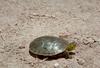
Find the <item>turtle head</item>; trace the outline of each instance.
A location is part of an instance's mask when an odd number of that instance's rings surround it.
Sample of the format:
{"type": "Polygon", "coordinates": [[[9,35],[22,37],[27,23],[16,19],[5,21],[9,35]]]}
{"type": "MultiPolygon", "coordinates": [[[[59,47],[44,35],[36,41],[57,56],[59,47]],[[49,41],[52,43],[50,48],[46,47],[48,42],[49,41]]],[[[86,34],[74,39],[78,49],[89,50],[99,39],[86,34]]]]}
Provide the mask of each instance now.
{"type": "Polygon", "coordinates": [[[70,42],[66,48],[66,50],[71,51],[75,49],[76,47],[76,43],[75,42],[71,42],[71,44],[70,42]]]}

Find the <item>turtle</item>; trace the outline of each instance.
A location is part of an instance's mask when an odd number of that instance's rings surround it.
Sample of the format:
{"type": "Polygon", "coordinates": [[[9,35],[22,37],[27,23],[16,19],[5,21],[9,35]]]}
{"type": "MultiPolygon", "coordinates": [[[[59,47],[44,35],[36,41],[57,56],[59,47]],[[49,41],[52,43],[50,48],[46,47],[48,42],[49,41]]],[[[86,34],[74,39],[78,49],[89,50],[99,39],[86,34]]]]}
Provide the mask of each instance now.
{"type": "Polygon", "coordinates": [[[62,53],[65,55],[65,58],[69,58],[70,57],[69,52],[72,52],[70,51],[75,50],[76,46],[76,43],[74,42],[69,43],[69,42],[62,38],[54,36],[41,36],[33,40],[30,44],[29,48],[29,52],[30,52],[37,55],[48,56],[55,56],[62,53]]]}

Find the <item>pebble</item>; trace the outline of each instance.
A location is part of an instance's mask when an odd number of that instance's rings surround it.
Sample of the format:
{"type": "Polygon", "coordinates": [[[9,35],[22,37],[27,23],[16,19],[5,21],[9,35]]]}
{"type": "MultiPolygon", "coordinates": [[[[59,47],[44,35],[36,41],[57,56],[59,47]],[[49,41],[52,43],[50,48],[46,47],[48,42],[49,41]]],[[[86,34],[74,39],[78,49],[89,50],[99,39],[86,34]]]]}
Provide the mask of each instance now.
{"type": "Polygon", "coordinates": [[[19,46],[19,49],[24,49],[26,47],[24,46],[19,46]]]}
{"type": "Polygon", "coordinates": [[[54,68],[58,68],[59,67],[59,63],[55,63],[54,66],[54,68]]]}
{"type": "Polygon", "coordinates": [[[92,43],[94,43],[95,40],[91,38],[83,38],[83,43],[86,45],[92,43]]]}
{"type": "Polygon", "coordinates": [[[77,63],[80,65],[84,65],[85,61],[85,60],[79,58],[78,60],[77,58],[77,63]]]}

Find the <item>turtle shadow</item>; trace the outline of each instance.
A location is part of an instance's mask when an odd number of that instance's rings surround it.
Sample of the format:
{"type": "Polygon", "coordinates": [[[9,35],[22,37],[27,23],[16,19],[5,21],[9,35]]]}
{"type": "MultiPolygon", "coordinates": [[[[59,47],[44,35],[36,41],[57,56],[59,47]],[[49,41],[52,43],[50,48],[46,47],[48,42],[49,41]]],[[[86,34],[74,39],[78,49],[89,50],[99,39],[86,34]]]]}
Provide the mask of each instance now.
{"type": "MultiPolygon", "coordinates": [[[[47,60],[46,61],[56,60],[60,58],[61,58],[70,59],[67,57],[66,56],[63,51],[62,53],[52,56],[46,56],[34,54],[33,53],[29,51],[29,53],[32,57],[37,58],[42,60],[45,59],[47,60]],[[47,58],[48,59],[46,59],[46,58],[47,58]]],[[[75,55],[75,53],[74,52],[70,52],[69,55],[75,55]]]]}

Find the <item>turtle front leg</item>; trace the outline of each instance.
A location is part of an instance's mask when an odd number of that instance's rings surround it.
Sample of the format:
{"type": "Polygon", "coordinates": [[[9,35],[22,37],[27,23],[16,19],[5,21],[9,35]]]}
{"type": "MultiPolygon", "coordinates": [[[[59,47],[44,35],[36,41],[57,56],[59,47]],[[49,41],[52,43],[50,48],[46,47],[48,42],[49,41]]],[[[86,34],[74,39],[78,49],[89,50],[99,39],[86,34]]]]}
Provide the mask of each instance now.
{"type": "Polygon", "coordinates": [[[66,50],[64,53],[65,57],[65,59],[72,59],[72,55],[70,55],[70,52],[66,50]]]}

